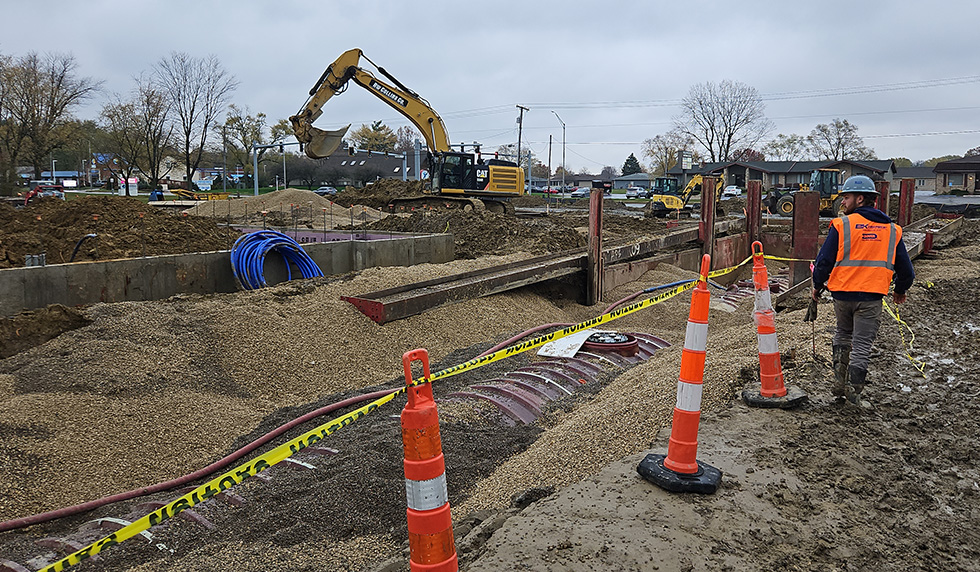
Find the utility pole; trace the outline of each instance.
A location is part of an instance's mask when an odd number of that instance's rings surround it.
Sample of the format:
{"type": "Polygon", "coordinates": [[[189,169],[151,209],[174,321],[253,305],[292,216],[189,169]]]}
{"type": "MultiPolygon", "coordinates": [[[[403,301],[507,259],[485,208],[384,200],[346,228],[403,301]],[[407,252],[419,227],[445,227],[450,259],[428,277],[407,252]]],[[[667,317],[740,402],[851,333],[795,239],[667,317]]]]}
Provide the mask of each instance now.
{"type": "Polygon", "coordinates": [[[556,117],[562,126],[562,166],[561,164],[562,172],[562,192],[566,191],[565,190],[565,129],[565,124],[557,113],[553,109],[552,112],[556,117]]]}
{"type": "MultiPolygon", "coordinates": [[[[520,114],[518,119],[519,131],[518,144],[517,149],[518,165],[520,160],[521,154],[521,144],[523,121],[523,115],[525,111],[529,111],[529,108],[519,105],[515,106],[520,110],[520,114]]],[[[530,170],[530,163],[528,167],[530,170]]]]}
{"type": "Polygon", "coordinates": [[[549,196],[551,193],[551,187],[552,171],[551,167],[552,145],[552,135],[549,134],[548,160],[548,188],[549,196]]]}
{"type": "Polygon", "coordinates": [[[226,138],[226,130],[225,126],[222,126],[223,153],[223,169],[222,174],[223,192],[227,192],[226,188],[227,170],[227,161],[226,138]]]}

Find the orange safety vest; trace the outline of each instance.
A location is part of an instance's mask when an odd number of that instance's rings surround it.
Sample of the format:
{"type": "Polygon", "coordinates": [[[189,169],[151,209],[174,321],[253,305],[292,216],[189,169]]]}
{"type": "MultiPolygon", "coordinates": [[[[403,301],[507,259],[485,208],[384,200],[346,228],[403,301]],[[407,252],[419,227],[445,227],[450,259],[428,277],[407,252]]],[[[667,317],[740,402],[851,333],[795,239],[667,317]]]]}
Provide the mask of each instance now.
{"type": "Polygon", "coordinates": [[[873,222],[857,213],[836,218],[831,223],[838,233],[838,245],[836,261],[826,287],[831,291],[863,292],[887,294],[894,274],[894,264],[897,245],[902,236],[902,228],[894,223],[873,222]]]}

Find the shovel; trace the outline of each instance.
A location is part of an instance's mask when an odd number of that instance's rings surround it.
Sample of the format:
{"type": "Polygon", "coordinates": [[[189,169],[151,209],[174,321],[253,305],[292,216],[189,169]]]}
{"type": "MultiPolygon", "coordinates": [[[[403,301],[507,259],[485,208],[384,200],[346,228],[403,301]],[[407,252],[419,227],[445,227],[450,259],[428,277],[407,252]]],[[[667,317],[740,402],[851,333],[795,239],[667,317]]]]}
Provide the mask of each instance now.
{"type": "Polygon", "coordinates": [[[812,351],[814,358],[816,358],[815,343],[815,322],[817,318],[817,307],[818,301],[811,295],[806,314],[803,321],[811,323],[811,331],[812,351]]]}

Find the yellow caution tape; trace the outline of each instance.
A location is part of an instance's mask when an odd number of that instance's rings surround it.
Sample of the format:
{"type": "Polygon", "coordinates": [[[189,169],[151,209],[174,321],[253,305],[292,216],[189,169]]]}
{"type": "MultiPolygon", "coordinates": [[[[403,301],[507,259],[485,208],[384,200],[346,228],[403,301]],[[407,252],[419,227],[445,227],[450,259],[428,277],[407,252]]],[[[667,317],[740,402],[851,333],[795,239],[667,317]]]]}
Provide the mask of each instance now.
{"type": "Polygon", "coordinates": [[[809,259],[801,259],[781,257],[767,255],[763,255],[765,259],[770,260],[790,262],[814,262],[809,259]]]}
{"type": "MultiPolygon", "coordinates": [[[[101,539],[43,568],[40,572],[59,572],[99,553],[111,546],[116,545],[218,494],[271,467],[298,452],[318,442],[379,408],[407,390],[408,384],[352,412],[329,421],[280,446],[217,477],[162,507],[101,539]]],[[[603,324],[665,301],[694,287],[698,281],[692,280],[655,296],[620,308],[578,324],[520,343],[437,372],[428,378],[413,381],[412,386],[428,383],[456,375],[538,347],[571,334],[603,324]]],[[[750,261],[749,257],[736,266],[710,272],[707,277],[699,274],[699,282],[729,273],[750,261]]]]}
{"type": "Polygon", "coordinates": [[[923,377],[925,377],[924,368],[925,364],[921,361],[914,358],[911,354],[913,347],[913,343],[915,338],[914,333],[909,325],[900,318],[897,309],[893,310],[887,302],[883,299],[883,305],[888,314],[901,326],[904,326],[910,332],[910,338],[907,344],[905,338],[903,330],[899,327],[899,331],[902,341],[903,347],[905,354],[923,377]]]}

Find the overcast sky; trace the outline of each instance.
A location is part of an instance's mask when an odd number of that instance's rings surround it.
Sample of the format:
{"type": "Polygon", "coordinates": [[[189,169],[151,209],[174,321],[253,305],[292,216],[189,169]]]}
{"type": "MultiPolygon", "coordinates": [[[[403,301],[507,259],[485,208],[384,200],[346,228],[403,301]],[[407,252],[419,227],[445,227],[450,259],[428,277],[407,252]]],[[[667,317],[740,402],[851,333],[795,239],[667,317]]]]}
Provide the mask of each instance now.
{"type": "MultiPolygon", "coordinates": [[[[0,53],[17,57],[32,51],[73,54],[81,76],[105,82],[106,91],[126,95],[134,84],[132,79],[175,51],[199,57],[214,55],[241,83],[232,100],[252,113],[265,112],[271,124],[298,111],[321,72],[344,51],[355,47],[420,95],[444,118],[452,143],[479,141],[489,150],[517,141],[517,105],[527,106],[522,143],[547,163],[549,135],[553,137],[552,166],[561,163],[562,119],[565,123],[565,162],[570,170],[598,172],[605,164],[620,168],[630,152],[649,165],[640,152],[643,140],[666,132],[692,84],[730,79],[757,88],[778,133],[807,135],[816,124],[847,118],[881,158],[906,157],[916,160],[963,152],[980,144],[980,70],[975,29],[980,17],[980,2],[837,0],[798,2],[781,0],[697,1],[490,1],[351,2],[278,0],[260,2],[89,0],[85,2],[0,0],[4,22],[0,53]]],[[[409,122],[357,85],[327,104],[316,126],[329,129],[381,120],[394,129],[409,122]]],[[[98,96],[78,114],[94,120],[107,96],[98,96]]]]}

